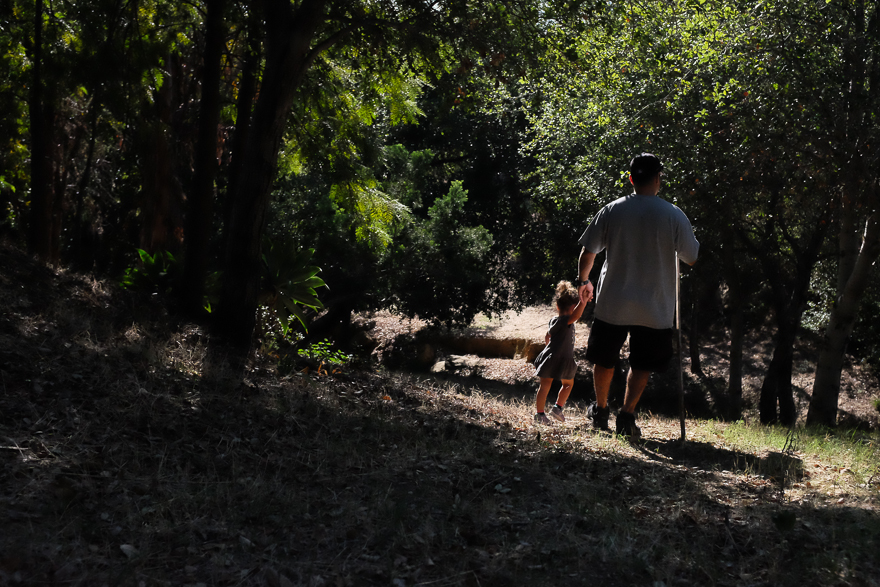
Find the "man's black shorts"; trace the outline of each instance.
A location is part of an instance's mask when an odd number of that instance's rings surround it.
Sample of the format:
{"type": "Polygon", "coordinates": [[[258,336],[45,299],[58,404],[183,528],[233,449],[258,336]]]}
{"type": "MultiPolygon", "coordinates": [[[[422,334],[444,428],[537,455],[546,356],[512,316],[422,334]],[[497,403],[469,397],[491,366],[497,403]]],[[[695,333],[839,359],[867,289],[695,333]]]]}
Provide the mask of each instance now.
{"type": "Polygon", "coordinates": [[[619,358],[620,351],[628,335],[630,336],[630,347],[629,360],[631,368],[642,371],[659,372],[665,371],[673,354],[672,329],[656,329],[640,326],[620,326],[610,324],[595,318],[589,334],[586,356],[588,360],[604,368],[614,368],[619,358]]]}

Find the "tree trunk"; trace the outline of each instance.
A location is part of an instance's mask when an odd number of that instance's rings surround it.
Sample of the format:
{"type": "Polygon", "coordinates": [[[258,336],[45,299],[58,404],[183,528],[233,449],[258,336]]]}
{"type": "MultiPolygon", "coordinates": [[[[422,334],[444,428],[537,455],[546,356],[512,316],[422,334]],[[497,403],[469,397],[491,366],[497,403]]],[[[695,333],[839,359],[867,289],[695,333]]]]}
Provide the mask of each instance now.
{"type": "Polygon", "coordinates": [[[869,131],[877,127],[871,119],[877,108],[877,89],[875,84],[880,81],[877,44],[880,39],[880,27],[876,2],[866,23],[865,2],[860,2],[850,14],[854,41],[845,45],[843,64],[847,73],[840,91],[846,99],[843,115],[837,118],[844,123],[840,133],[849,145],[842,152],[845,182],[840,201],[839,253],[836,302],[832,309],[818,361],[806,424],[836,426],[841,377],[846,346],[855,324],[861,299],[867,286],[872,266],[880,254],[880,235],[876,162],[868,154],[873,152],[869,131]],[[863,233],[859,236],[860,212],[867,215],[863,233]]]}
{"type": "Polygon", "coordinates": [[[846,345],[854,327],[860,302],[867,286],[872,266],[880,253],[880,212],[876,212],[867,220],[862,244],[848,277],[838,281],[845,284],[832,311],[817,364],[817,368],[806,423],[830,426],[836,425],[841,376],[846,345]]]}
{"type": "Polygon", "coordinates": [[[773,356],[762,384],[759,402],[759,411],[761,423],[767,425],[779,422],[786,426],[794,426],[797,417],[792,388],[793,348],[797,324],[780,324],[777,336],[777,341],[773,356]],[[777,417],[777,400],[779,405],[779,414],[777,417]]]}
{"type": "Polygon", "coordinates": [[[731,308],[730,323],[730,338],[728,384],[727,394],[731,403],[731,410],[734,415],[740,415],[742,411],[743,379],[743,349],[745,333],[744,308],[744,303],[739,299],[731,308]]]}
{"type": "Polygon", "coordinates": [[[730,337],[728,383],[727,392],[733,413],[739,415],[742,409],[743,383],[743,348],[745,332],[745,323],[744,318],[746,297],[737,261],[738,256],[734,248],[735,236],[729,232],[726,237],[727,245],[722,248],[722,268],[724,279],[727,284],[729,293],[730,337]]]}
{"type": "MultiPolygon", "coordinates": [[[[229,166],[228,189],[231,194],[238,188],[244,161],[246,147],[249,142],[252,108],[257,86],[257,78],[256,73],[260,58],[260,44],[255,32],[249,31],[248,48],[243,62],[238,99],[236,106],[236,115],[234,135],[232,145],[232,158],[229,166]]],[[[224,215],[224,222],[228,223],[228,205],[224,215]]]]}
{"type": "Polygon", "coordinates": [[[305,0],[294,14],[288,0],[267,0],[264,4],[267,54],[263,81],[255,108],[249,143],[245,151],[241,179],[233,189],[226,250],[219,326],[229,339],[240,346],[248,347],[254,329],[260,277],[260,246],[265,214],[277,166],[277,159],[285,127],[295,93],[314,57],[311,45],[318,26],[322,22],[324,1],[305,0]]]}
{"type": "Polygon", "coordinates": [[[781,271],[770,263],[770,257],[762,257],[774,297],[774,304],[777,321],[777,342],[773,357],[763,383],[759,402],[761,423],[769,424],[777,422],[776,401],[779,405],[779,422],[786,426],[794,426],[797,419],[797,411],[793,394],[792,379],[794,344],[803,316],[808,304],[808,295],[811,276],[827,231],[830,208],[824,208],[820,213],[812,233],[804,236],[797,244],[792,243],[792,249],[795,256],[795,270],[793,279],[787,280],[781,271]],[[803,247],[799,246],[806,237],[810,238],[803,247]]]}
{"type": "Polygon", "coordinates": [[[228,170],[228,181],[223,205],[222,216],[223,226],[228,230],[224,232],[222,247],[225,252],[229,240],[228,229],[231,223],[233,196],[240,187],[240,182],[247,146],[250,140],[251,119],[253,106],[257,88],[257,69],[261,56],[260,42],[252,26],[249,35],[249,49],[244,59],[236,111],[235,127],[232,145],[232,155],[228,170]]]}
{"type": "Polygon", "coordinates": [[[207,0],[206,35],[201,88],[198,138],[196,148],[194,178],[187,209],[185,240],[186,246],[184,281],[181,293],[184,309],[191,314],[198,314],[202,312],[208,266],[210,236],[212,231],[214,187],[218,166],[217,159],[218,131],[220,115],[220,70],[224,36],[222,12],[223,0],[207,0]]]}
{"type": "MultiPolygon", "coordinates": [[[[701,329],[700,312],[703,296],[699,295],[690,296],[695,300],[691,305],[691,317],[690,326],[688,334],[690,363],[690,373],[700,376],[704,375],[701,364],[701,355],[700,351],[701,343],[701,329]]],[[[691,290],[699,290],[699,282],[692,282],[691,290]]]]}
{"type": "Polygon", "coordinates": [[[31,211],[29,219],[29,248],[42,262],[50,262],[52,257],[52,234],[54,199],[54,171],[50,149],[54,110],[46,105],[45,82],[43,78],[43,0],[36,0],[35,6],[31,85],[28,103],[29,110],[31,153],[31,211]]]}
{"type": "MultiPolygon", "coordinates": [[[[151,253],[169,249],[169,234],[176,223],[172,219],[172,202],[175,178],[172,166],[171,147],[169,143],[173,78],[173,68],[168,67],[160,88],[155,94],[155,103],[146,109],[146,113],[142,119],[138,143],[141,150],[142,191],[140,204],[142,221],[139,247],[151,253]]],[[[169,55],[165,62],[170,64],[173,58],[169,55]]]]}
{"type": "Polygon", "coordinates": [[[77,184],[71,219],[72,225],[71,230],[72,234],[70,255],[74,266],[83,271],[90,271],[94,266],[95,260],[94,256],[96,243],[96,237],[92,219],[86,217],[86,192],[91,181],[96,143],[97,133],[98,111],[100,101],[96,95],[92,99],[89,109],[89,139],[84,169],[77,184]]]}
{"type": "Polygon", "coordinates": [[[142,159],[141,171],[142,177],[142,190],[141,205],[143,221],[142,221],[139,247],[151,253],[166,249],[170,222],[170,207],[172,174],[170,150],[165,132],[166,124],[160,120],[144,121],[138,142],[141,149],[142,159]]]}

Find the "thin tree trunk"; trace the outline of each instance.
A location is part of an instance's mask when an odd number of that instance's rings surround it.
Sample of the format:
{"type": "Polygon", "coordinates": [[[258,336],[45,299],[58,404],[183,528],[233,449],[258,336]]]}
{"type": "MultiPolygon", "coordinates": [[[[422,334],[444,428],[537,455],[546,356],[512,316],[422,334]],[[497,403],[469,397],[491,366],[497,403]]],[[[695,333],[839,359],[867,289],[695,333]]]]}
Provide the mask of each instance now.
{"type": "Polygon", "coordinates": [[[224,37],[222,12],[223,0],[207,0],[206,35],[200,101],[199,134],[196,148],[193,186],[188,203],[185,238],[186,246],[184,281],[182,291],[183,303],[185,310],[195,315],[202,311],[208,267],[209,243],[212,230],[214,187],[218,166],[217,159],[218,131],[220,115],[220,69],[224,37]]]}
{"type": "MultiPolygon", "coordinates": [[[[252,108],[257,86],[257,69],[260,58],[259,40],[252,30],[249,34],[249,47],[244,58],[241,77],[238,99],[236,106],[236,118],[232,149],[232,158],[229,168],[228,189],[232,194],[238,187],[245,158],[245,150],[249,140],[251,122],[252,108]]],[[[228,205],[227,211],[224,215],[224,220],[228,223],[228,205]]],[[[232,198],[227,198],[228,202],[232,198]]]]}
{"type": "MultiPolygon", "coordinates": [[[[703,375],[700,350],[701,344],[701,329],[700,312],[703,296],[699,295],[690,296],[696,301],[691,304],[691,317],[690,326],[688,334],[690,363],[690,369],[691,373],[699,376],[703,375]]],[[[695,281],[692,284],[691,290],[699,290],[699,283],[695,281]]]]}
{"type": "Polygon", "coordinates": [[[779,326],[777,342],[771,362],[762,384],[759,402],[759,411],[761,423],[766,425],[780,422],[786,426],[791,426],[795,423],[797,415],[793,398],[792,382],[793,352],[796,326],[790,323],[779,326]],[[777,400],[779,405],[779,414],[777,417],[777,400]]]}
{"type": "Polygon", "coordinates": [[[142,180],[142,199],[141,204],[143,220],[140,238],[140,248],[152,253],[166,249],[168,238],[172,176],[170,150],[164,130],[165,124],[160,120],[144,121],[145,126],[141,131],[139,141],[143,159],[141,168],[142,180]]]}
{"type": "Polygon", "coordinates": [[[744,308],[743,301],[739,301],[731,307],[730,324],[730,339],[728,385],[727,393],[731,403],[732,412],[737,415],[741,414],[742,408],[743,382],[743,349],[745,333],[744,308]]]}
{"type": "Polygon", "coordinates": [[[71,243],[71,258],[76,266],[85,270],[91,269],[94,264],[93,250],[94,246],[94,229],[85,217],[85,205],[86,191],[91,181],[97,134],[98,108],[100,103],[97,97],[93,97],[90,105],[89,118],[89,139],[85,167],[77,185],[72,217],[72,229],[73,237],[71,243]]]}
{"type": "Polygon", "coordinates": [[[781,271],[774,271],[770,263],[765,263],[775,299],[774,303],[778,326],[777,343],[771,363],[762,386],[759,402],[761,422],[766,424],[777,422],[776,401],[779,405],[779,421],[785,426],[793,426],[797,419],[797,411],[793,395],[792,378],[794,345],[804,312],[807,308],[810,279],[827,232],[829,209],[825,209],[820,215],[805,247],[800,247],[793,243],[792,248],[796,257],[794,278],[789,282],[784,279],[781,271]]]}
{"type": "Polygon", "coordinates": [[[32,52],[32,64],[31,87],[28,104],[29,110],[31,153],[31,211],[29,221],[29,245],[31,252],[44,262],[50,262],[52,255],[51,236],[54,193],[53,188],[54,171],[49,147],[54,113],[46,104],[45,83],[43,76],[43,0],[35,0],[34,33],[32,52]]]}
{"type": "MultiPolygon", "coordinates": [[[[168,249],[172,227],[172,200],[175,180],[172,162],[171,147],[168,140],[171,118],[171,106],[174,81],[174,68],[169,66],[166,70],[160,89],[155,93],[155,103],[147,110],[141,124],[141,135],[138,141],[143,162],[141,171],[142,177],[142,221],[139,247],[151,253],[168,249]]],[[[166,63],[172,64],[172,55],[166,56],[166,63]]]]}
{"type": "Polygon", "coordinates": [[[731,406],[731,411],[738,415],[742,409],[743,383],[743,348],[745,332],[744,314],[745,310],[745,294],[739,270],[737,266],[737,254],[734,248],[735,236],[729,233],[726,238],[728,244],[722,248],[722,270],[729,290],[730,336],[728,383],[727,393],[731,406]]]}
{"type": "Polygon", "coordinates": [[[807,424],[817,424],[831,426],[836,425],[841,376],[846,346],[856,321],[860,302],[867,286],[872,266],[880,254],[880,212],[875,212],[867,221],[861,248],[858,252],[850,274],[846,280],[841,279],[845,284],[832,311],[817,364],[810,405],[807,417],[807,424]]]}
{"type": "Polygon", "coordinates": [[[228,173],[228,180],[225,197],[223,203],[222,218],[224,228],[222,250],[226,250],[229,240],[228,229],[231,225],[234,196],[240,187],[240,180],[246,157],[246,149],[250,139],[250,135],[252,111],[257,88],[257,70],[261,56],[260,42],[254,30],[255,26],[250,28],[249,49],[244,59],[239,92],[236,108],[236,117],[232,148],[232,155],[228,173]]]}

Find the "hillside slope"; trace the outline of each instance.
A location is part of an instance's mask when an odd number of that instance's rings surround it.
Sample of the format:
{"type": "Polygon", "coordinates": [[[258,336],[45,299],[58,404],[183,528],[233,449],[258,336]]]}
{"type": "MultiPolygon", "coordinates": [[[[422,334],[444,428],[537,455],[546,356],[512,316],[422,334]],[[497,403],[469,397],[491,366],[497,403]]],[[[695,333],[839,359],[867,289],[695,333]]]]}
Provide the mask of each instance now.
{"type": "Polygon", "coordinates": [[[879,585],[880,483],[878,435],[817,435],[689,419],[687,444],[678,444],[678,421],[642,414],[645,442],[633,445],[584,427],[584,413],[574,408],[566,425],[540,429],[531,424],[530,397],[505,398],[451,382],[441,383],[421,375],[392,374],[369,367],[279,377],[272,362],[257,353],[241,366],[199,326],[179,321],[157,301],[88,277],[41,267],[14,249],[0,247],[0,584],[23,585],[432,585],[879,585]]]}

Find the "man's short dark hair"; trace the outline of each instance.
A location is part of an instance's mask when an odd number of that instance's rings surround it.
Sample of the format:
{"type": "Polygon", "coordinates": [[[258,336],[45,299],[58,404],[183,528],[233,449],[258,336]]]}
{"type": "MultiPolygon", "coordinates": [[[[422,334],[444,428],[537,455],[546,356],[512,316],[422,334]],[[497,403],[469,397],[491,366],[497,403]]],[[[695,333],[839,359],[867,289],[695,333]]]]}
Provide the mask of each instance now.
{"type": "Polygon", "coordinates": [[[633,158],[630,165],[630,172],[634,185],[645,185],[649,183],[663,170],[663,166],[658,157],[650,153],[641,153],[633,158]]]}

